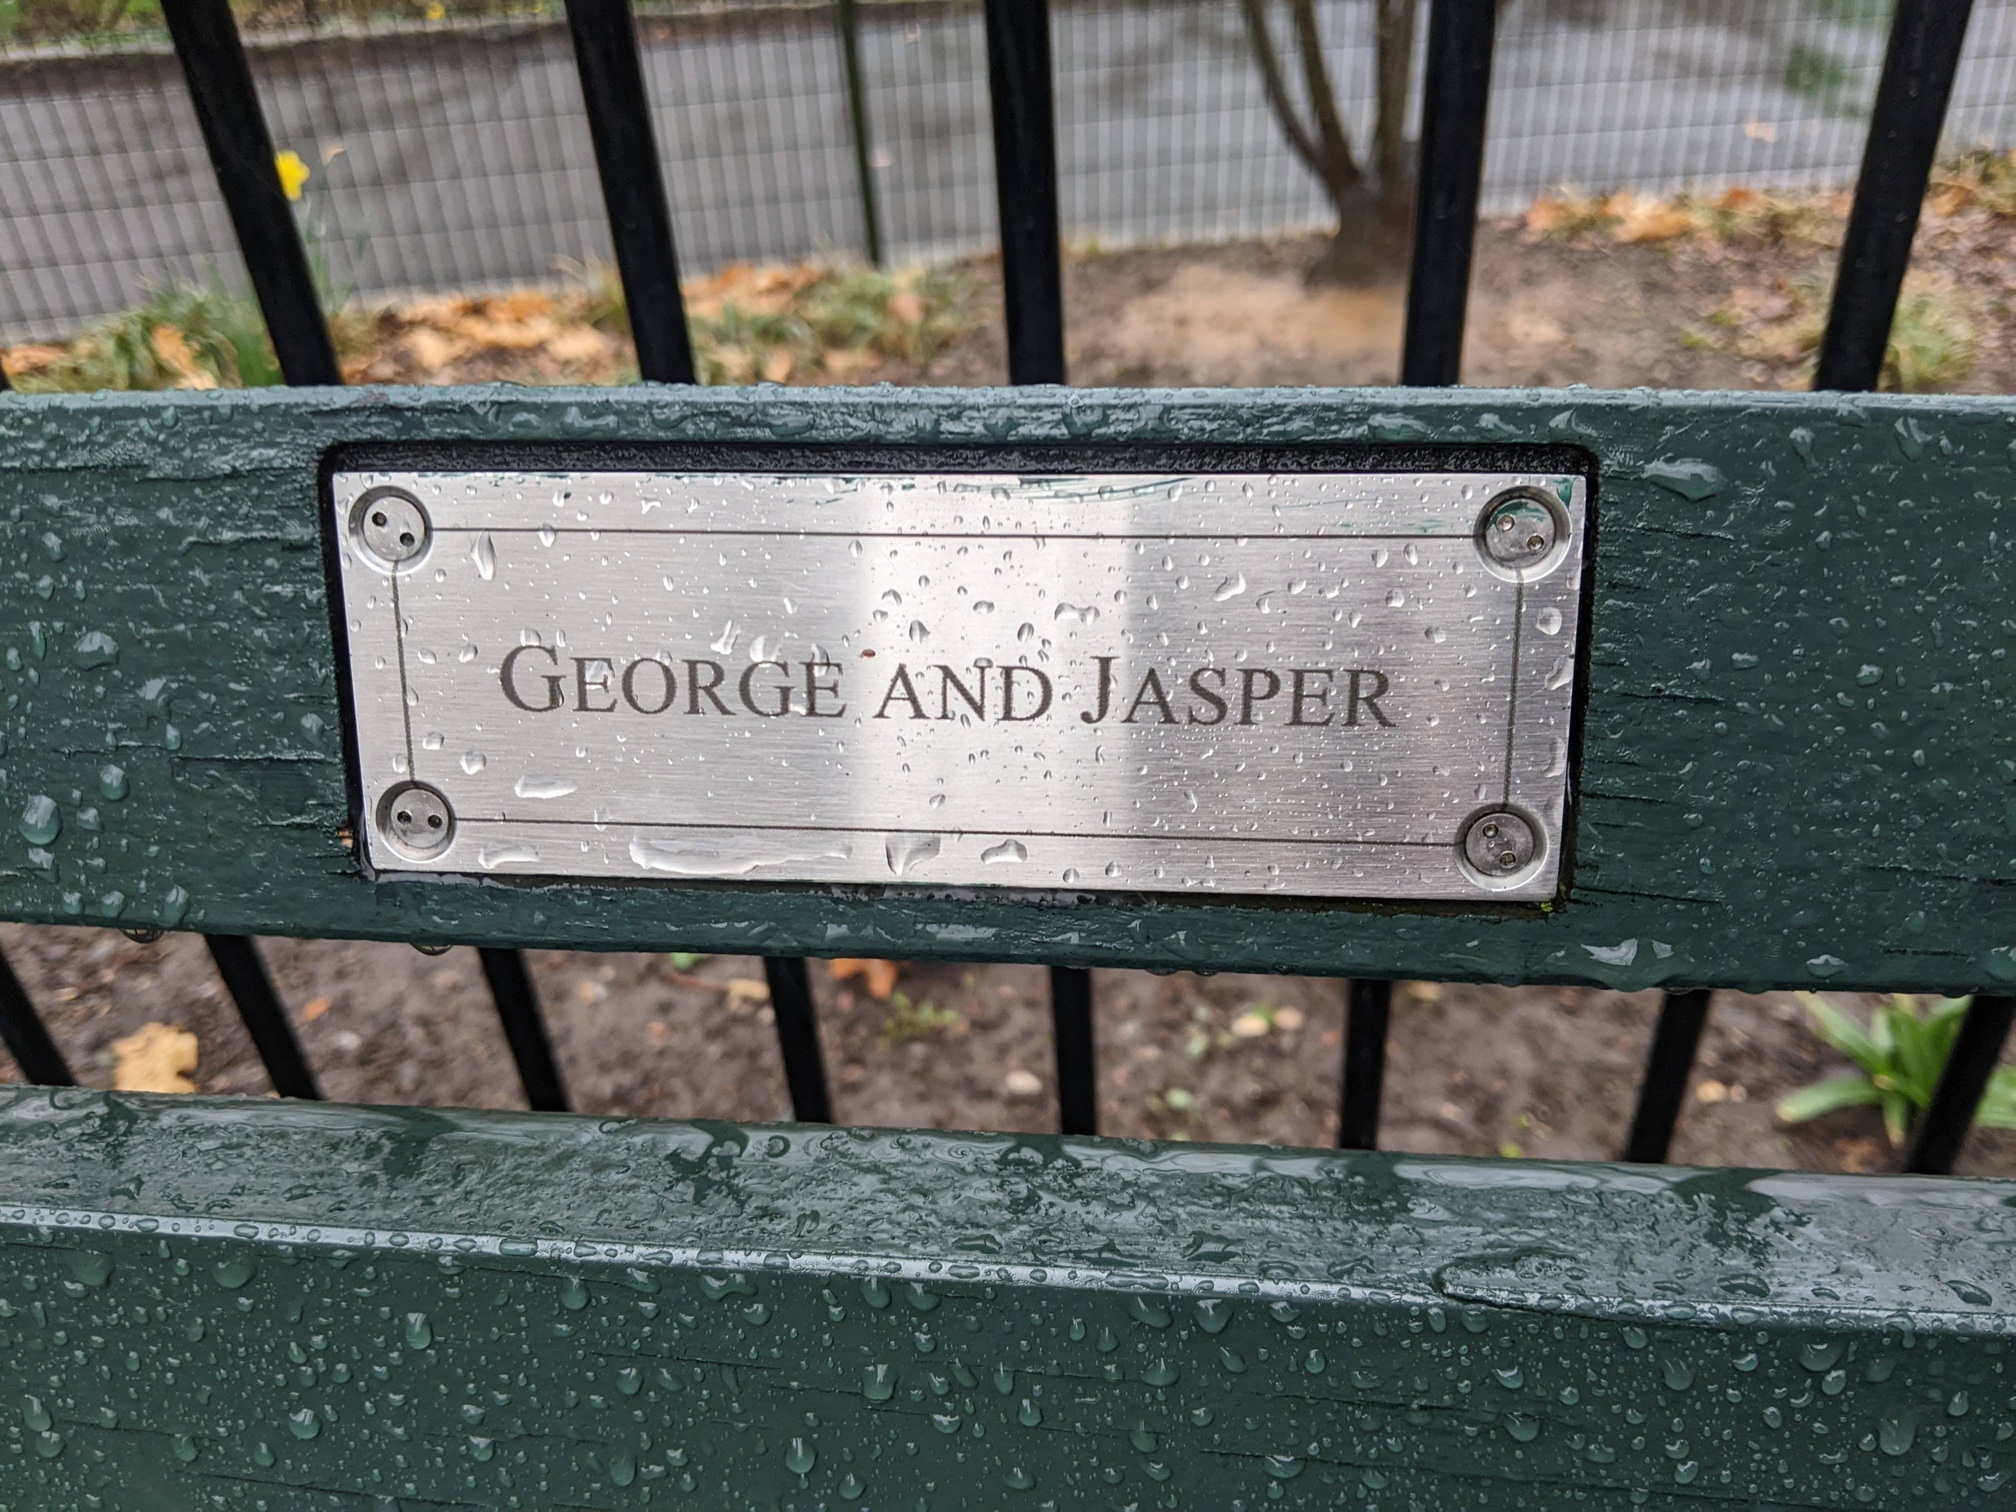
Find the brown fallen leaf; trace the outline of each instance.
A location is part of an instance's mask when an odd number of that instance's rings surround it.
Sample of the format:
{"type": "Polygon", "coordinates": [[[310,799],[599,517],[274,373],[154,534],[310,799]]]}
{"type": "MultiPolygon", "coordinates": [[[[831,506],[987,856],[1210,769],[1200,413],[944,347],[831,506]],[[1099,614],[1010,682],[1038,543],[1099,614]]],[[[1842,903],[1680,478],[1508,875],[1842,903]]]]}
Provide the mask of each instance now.
{"type": "Polygon", "coordinates": [[[456,330],[478,345],[509,350],[529,350],[547,345],[559,332],[559,326],[550,318],[540,314],[524,319],[493,319],[470,317],[458,323],[456,330]]]}
{"type": "Polygon", "coordinates": [[[843,380],[874,366],[879,359],[876,353],[868,348],[855,348],[840,347],[828,349],[821,357],[821,366],[828,375],[843,380]]]}
{"type": "Polygon", "coordinates": [[[1530,232],[1543,235],[1556,229],[1566,220],[1567,208],[1560,196],[1543,194],[1536,197],[1525,216],[1525,227],[1530,232]]]}
{"type": "Polygon", "coordinates": [[[464,355],[469,350],[469,342],[460,338],[445,334],[428,326],[420,326],[407,333],[403,344],[415,363],[423,369],[432,370],[441,368],[464,355]]]}
{"type": "Polygon", "coordinates": [[[1969,186],[1961,184],[1949,184],[1941,187],[1928,198],[1927,207],[1935,216],[1948,217],[1967,207],[1975,197],[1973,189],[1969,186]]]}
{"type": "Polygon", "coordinates": [[[1612,196],[1604,208],[1619,220],[1611,234],[1614,241],[1627,244],[1668,240],[1691,231],[1695,224],[1691,215],[1663,200],[1627,190],[1612,196]]]}
{"type": "Polygon", "coordinates": [[[182,332],[167,324],[156,324],[150,333],[150,345],[158,361],[176,377],[176,388],[198,390],[214,389],[218,386],[216,377],[202,367],[199,359],[182,332]]]}
{"type": "Polygon", "coordinates": [[[782,384],[790,377],[794,365],[791,353],[780,347],[771,349],[762,360],[760,371],[763,381],[782,384]]]}
{"type": "Polygon", "coordinates": [[[546,349],[549,355],[561,362],[580,362],[596,360],[608,355],[611,340],[593,327],[583,326],[563,330],[549,342],[546,349]]]}
{"type": "Polygon", "coordinates": [[[726,985],[726,1005],[731,1011],[744,1012],[769,1004],[770,998],[767,982],[761,979],[747,978],[731,978],[726,985]]]}
{"type": "Polygon", "coordinates": [[[198,1090],[187,1074],[196,1068],[200,1046],[196,1034],[158,1022],[148,1022],[132,1034],[113,1041],[115,1090],[126,1091],[188,1094],[198,1090]]]}
{"type": "Polygon", "coordinates": [[[29,344],[12,347],[0,353],[0,368],[10,377],[20,376],[53,364],[66,355],[65,348],[58,346],[29,344]]]}
{"type": "Polygon", "coordinates": [[[927,310],[923,297],[913,289],[902,289],[890,297],[887,304],[887,312],[891,319],[906,325],[919,325],[926,318],[927,310]]]}
{"type": "Polygon", "coordinates": [[[304,1004],[298,1017],[302,1023],[312,1023],[328,1013],[333,1005],[333,1000],[327,996],[317,996],[304,1004]]]}
{"type": "Polygon", "coordinates": [[[420,299],[401,307],[400,314],[407,321],[417,325],[432,325],[449,329],[476,309],[476,301],[467,295],[442,295],[420,299]]]}
{"type": "Polygon", "coordinates": [[[887,1001],[895,989],[900,973],[900,965],[892,961],[862,958],[836,958],[828,962],[828,970],[835,982],[858,978],[869,995],[879,1001],[887,1001]]]}
{"type": "Polygon", "coordinates": [[[552,314],[555,300],[549,292],[538,289],[521,289],[495,296],[487,301],[489,312],[494,318],[507,322],[523,322],[552,314]]]}

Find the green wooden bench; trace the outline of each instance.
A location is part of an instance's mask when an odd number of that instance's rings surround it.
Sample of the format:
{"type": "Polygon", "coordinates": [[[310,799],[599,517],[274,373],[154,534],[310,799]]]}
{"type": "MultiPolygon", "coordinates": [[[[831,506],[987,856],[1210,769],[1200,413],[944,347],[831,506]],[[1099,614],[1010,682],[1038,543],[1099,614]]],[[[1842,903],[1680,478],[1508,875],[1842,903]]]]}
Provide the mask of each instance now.
{"type": "MultiPolygon", "coordinates": [[[[1427,387],[1455,380],[1490,56],[1490,4],[1435,3],[1405,389],[1290,393],[693,390],[676,274],[627,11],[602,0],[569,7],[646,378],[632,390],[341,390],[235,33],[221,0],[166,7],[291,391],[0,400],[0,641],[5,641],[4,800],[15,820],[0,909],[11,920],[204,933],[284,1100],[154,1099],[81,1090],[12,974],[0,969],[0,1034],[35,1087],[0,1090],[0,1508],[1185,1507],[1998,1507],[2016,1495],[2016,1183],[1422,1158],[1373,1152],[1389,981],[1414,977],[1664,989],[1665,1005],[1628,1153],[1662,1160],[1711,989],[1800,986],[1977,994],[1909,1166],[1949,1169],[2016,1005],[2010,498],[2016,491],[2016,400],[1870,397],[1967,7],[1900,4],[1816,396],[1495,392],[1427,387]],[[781,476],[1134,475],[1542,475],[1582,486],[1580,643],[1551,688],[1574,710],[1552,890],[1453,897],[1187,889],[524,875],[386,866],[395,820],[361,766],[338,480],[371,470],[781,476]],[[1089,967],[1294,972],[1350,983],[1341,1153],[831,1128],[804,955],[1049,963],[1066,1136],[1095,1128],[1089,967]],[[798,1124],[776,1128],[324,1106],[252,942],[260,934],[478,945],[534,1109],[566,1106],[519,948],[677,949],[764,955],[798,1124]]],[[[989,3],[1013,378],[1062,379],[1047,49],[1040,5],[989,3]]]]}

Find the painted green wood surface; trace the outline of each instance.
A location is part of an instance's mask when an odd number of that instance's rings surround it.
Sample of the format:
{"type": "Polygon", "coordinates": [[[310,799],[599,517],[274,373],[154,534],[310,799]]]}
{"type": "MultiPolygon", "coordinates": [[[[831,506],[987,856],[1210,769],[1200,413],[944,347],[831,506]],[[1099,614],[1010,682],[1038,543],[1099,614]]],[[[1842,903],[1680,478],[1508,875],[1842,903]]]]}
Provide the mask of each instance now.
{"type": "Polygon", "coordinates": [[[642,387],[623,391],[413,390],[0,399],[1,812],[7,820],[0,914],[23,919],[492,943],[997,959],[1614,984],[1823,985],[1962,990],[2016,981],[2016,608],[2006,507],[2016,489],[2016,401],[1584,392],[688,391],[642,387]],[[1015,444],[1386,442],[1419,447],[1420,466],[1448,465],[1455,444],[1573,443],[1596,458],[1599,524],[1572,886],[1552,913],[898,889],[798,889],[762,884],[516,886],[366,881],[343,842],[347,798],[316,511],[317,468],[333,444],[682,442],[1015,444]]]}
{"type": "Polygon", "coordinates": [[[9,1090],[0,1094],[0,1510],[332,1508],[1142,1508],[1383,1508],[2007,1507],[2016,1491],[2016,1185],[1138,1145],[1025,1137],[756,1128],[9,1090]]]}

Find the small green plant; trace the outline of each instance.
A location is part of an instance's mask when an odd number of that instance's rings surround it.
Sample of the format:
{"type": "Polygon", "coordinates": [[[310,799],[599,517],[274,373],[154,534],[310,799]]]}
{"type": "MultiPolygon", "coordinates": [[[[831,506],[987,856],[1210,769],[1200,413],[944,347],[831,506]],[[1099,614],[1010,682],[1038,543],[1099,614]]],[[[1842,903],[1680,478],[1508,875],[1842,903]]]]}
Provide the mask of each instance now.
{"type": "Polygon", "coordinates": [[[1171,1086],[1145,1095],[1142,1103],[1150,1113],[1175,1126],[1168,1129],[1166,1137],[1176,1141],[1189,1141],[1205,1128],[1200,1101],[1194,1093],[1180,1086],[1171,1086]]]}
{"type": "MultiPolygon", "coordinates": [[[[1873,1013],[1866,1027],[1820,994],[1801,993],[1812,1033],[1855,1063],[1857,1070],[1815,1082],[1784,1096],[1775,1107],[1780,1121],[1797,1124],[1843,1108],[1874,1105],[1880,1108],[1891,1145],[1902,1144],[1912,1119],[1929,1105],[1971,999],[1941,999],[1924,1011],[1910,995],[1895,994],[1873,1013]]],[[[1977,1110],[1976,1122],[1983,1127],[2016,1128],[2016,1066],[1996,1070],[1977,1110]]]]}
{"type": "Polygon", "coordinates": [[[1906,293],[1897,306],[1884,360],[1882,387],[1895,392],[1942,392],[1965,371],[1973,356],[1973,337],[1969,326],[1951,298],[1931,289],[1906,293]]]}
{"type": "Polygon", "coordinates": [[[143,304],[98,323],[51,362],[18,375],[14,385],[23,392],[63,392],[264,386],[280,383],[281,376],[256,302],[215,284],[199,285],[177,282],[155,289],[143,304]]]}
{"type": "Polygon", "coordinates": [[[914,1001],[901,991],[891,994],[889,1011],[877,1036],[877,1043],[883,1050],[892,1050],[904,1045],[922,1041],[940,1033],[955,1029],[964,1022],[957,1010],[939,1008],[928,1001],[914,1001]]]}
{"type": "Polygon", "coordinates": [[[669,963],[673,970],[684,973],[690,972],[697,966],[710,958],[707,954],[690,952],[672,952],[667,955],[669,963]]]}
{"type": "Polygon", "coordinates": [[[1229,1048],[1234,1042],[1234,1037],[1218,1024],[1211,1008],[1205,1005],[1197,1005],[1192,1009],[1190,1030],[1186,1036],[1183,1051],[1186,1057],[1193,1062],[1202,1061],[1215,1051],[1229,1048]]]}

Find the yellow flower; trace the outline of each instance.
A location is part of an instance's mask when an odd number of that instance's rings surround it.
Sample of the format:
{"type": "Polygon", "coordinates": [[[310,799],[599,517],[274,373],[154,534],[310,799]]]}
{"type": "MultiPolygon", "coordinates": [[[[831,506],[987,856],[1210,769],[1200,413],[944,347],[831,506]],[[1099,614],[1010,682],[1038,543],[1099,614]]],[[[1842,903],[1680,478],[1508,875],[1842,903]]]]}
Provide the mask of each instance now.
{"type": "Polygon", "coordinates": [[[311,175],[311,170],[299,155],[291,150],[284,150],[276,154],[275,165],[281,187],[288,201],[299,201],[304,187],[311,175]]]}
{"type": "Polygon", "coordinates": [[[444,5],[435,0],[435,3],[428,3],[425,8],[425,18],[430,21],[438,21],[444,19],[446,12],[444,5]]]}

